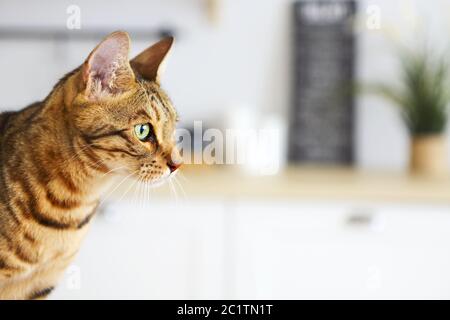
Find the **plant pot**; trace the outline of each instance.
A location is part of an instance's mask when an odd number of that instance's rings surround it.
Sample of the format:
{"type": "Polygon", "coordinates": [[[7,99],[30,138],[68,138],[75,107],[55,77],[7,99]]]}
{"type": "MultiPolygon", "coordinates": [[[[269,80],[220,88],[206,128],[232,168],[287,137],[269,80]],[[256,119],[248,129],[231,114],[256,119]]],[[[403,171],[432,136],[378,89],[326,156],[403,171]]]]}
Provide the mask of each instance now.
{"type": "Polygon", "coordinates": [[[432,176],[442,176],[447,174],[448,172],[447,149],[445,136],[440,134],[434,135],[421,135],[412,137],[411,148],[410,169],[412,173],[416,174],[432,176]]]}

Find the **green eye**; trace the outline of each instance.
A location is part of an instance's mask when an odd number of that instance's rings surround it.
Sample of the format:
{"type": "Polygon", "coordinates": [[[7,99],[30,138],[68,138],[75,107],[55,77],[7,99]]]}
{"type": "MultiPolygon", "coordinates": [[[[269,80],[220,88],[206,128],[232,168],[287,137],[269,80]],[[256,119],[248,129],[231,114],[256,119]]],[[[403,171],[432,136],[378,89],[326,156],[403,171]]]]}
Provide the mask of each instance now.
{"type": "Polygon", "coordinates": [[[138,124],[140,125],[136,125],[134,129],[135,131],[136,136],[142,141],[144,141],[148,139],[150,134],[151,134],[151,128],[150,124],[138,124]]]}

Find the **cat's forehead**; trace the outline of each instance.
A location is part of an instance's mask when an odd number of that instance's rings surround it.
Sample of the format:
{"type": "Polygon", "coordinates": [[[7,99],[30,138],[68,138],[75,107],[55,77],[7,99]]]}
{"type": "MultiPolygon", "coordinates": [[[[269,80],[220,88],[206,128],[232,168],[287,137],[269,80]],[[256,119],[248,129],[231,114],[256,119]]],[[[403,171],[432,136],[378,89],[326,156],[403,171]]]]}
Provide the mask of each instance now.
{"type": "Polygon", "coordinates": [[[176,111],[173,106],[171,101],[167,94],[161,89],[159,85],[154,82],[146,81],[142,81],[141,84],[149,103],[147,103],[145,107],[150,109],[152,113],[157,119],[158,121],[163,120],[172,122],[176,122],[178,117],[176,111]]]}
{"type": "Polygon", "coordinates": [[[162,102],[170,102],[168,97],[166,93],[163,91],[159,85],[152,81],[139,80],[139,84],[140,83],[142,88],[146,91],[147,95],[161,101],[162,102]]]}

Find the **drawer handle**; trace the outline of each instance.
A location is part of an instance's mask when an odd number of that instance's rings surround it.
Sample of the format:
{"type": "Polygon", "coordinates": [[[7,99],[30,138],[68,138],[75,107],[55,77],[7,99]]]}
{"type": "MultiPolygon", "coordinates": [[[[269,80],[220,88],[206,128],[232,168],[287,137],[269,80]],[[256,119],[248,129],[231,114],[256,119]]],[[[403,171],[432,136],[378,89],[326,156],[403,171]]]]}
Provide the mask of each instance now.
{"type": "Polygon", "coordinates": [[[355,213],[351,213],[346,219],[346,224],[353,227],[367,227],[372,225],[374,221],[374,216],[372,213],[368,212],[363,212],[359,213],[357,212],[355,213]]]}

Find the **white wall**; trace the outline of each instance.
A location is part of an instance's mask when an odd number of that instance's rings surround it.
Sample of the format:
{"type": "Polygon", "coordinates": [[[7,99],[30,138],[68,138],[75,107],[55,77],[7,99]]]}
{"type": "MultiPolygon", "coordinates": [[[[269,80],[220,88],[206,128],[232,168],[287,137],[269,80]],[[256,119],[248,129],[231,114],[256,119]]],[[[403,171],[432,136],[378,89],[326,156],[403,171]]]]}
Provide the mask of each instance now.
{"type": "MultiPolygon", "coordinates": [[[[396,53],[399,47],[420,48],[427,40],[430,46],[439,50],[450,48],[448,40],[450,6],[450,2],[443,0],[420,1],[416,0],[374,0],[370,1],[360,1],[360,8],[361,18],[359,22],[359,52],[358,75],[359,81],[363,83],[378,81],[385,81],[395,85],[398,79],[396,53]],[[381,30],[371,30],[366,27],[367,17],[367,8],[374,5],[379,7],[381,15],[381,30]]],[[[356,143],[357,141],[357,158],[360,165],[367,168],[380,168],[401,170],[406,168],[408,160],[409,144],[408,134],[395,108],[387,102],[375,97],[361,97],[358,102],[356,143]]]]}
{"type": "MultiPolygon", "coordinates": [[[[214,27],[207,19],[203,0],[168,0],[90,1],[86,0],[68,1],[23,1],[1,0],[0,5],[0,25],[38,25],[65,28],[67,15],[65,10],[69,4],[77,4],[81,7],[82,28],[98,26],[110,29],[157,26],[161,24],[173,26],[180,31],[176,48],[169,63],[164,83],[184,119],[219,119],[232,105],[245,103],[263,112],[274,110],[284,114],[289,106],[290,72],[289,64],[290,10],[291,0],[222,0],[221,21],[214,27]]],[[[358,22],[359,48],[358,76],[362,81],[377,80],[395,80],[395,61],[392,57],[392,42],[402,39],[417,40],[420,33],[413,29],[414,25],[429,28],[434,44],[445,45],[447,39],[449,3],[445,0],[418,1],[365,0],[359,2],[361,15],[358,22]],[[381,11],[381,30],[369,30],[365,25],[368,5],[378,5],[381,11]]],[[[75,42],[57,44],[46,41],[23,42],[9,41],[0,41],[0,88],[2,108],[18,108],[45,96],[57,80],[66,72],[80,64],[95,44],[75,42]]],[[[365,168],[404,169],[407,163],[408,141],[407,134],[394,108],[381,100],[373,98],[363,98],[358,100],[356,141],[358,165],[365,168]]],[[[134,42],[131,54],[136,54],[150,43],[134,42]]]]}

